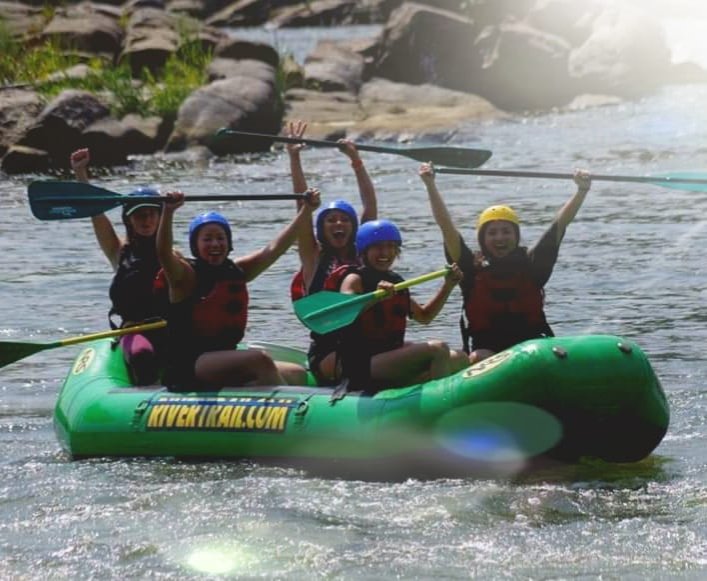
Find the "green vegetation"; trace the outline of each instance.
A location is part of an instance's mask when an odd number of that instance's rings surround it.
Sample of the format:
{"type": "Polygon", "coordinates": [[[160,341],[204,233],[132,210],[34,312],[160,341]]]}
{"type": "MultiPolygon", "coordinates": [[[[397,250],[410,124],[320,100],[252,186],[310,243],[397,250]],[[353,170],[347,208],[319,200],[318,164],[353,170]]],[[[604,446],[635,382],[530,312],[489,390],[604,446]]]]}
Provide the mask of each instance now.
{"type": "Polygon", "coordinates": [[[129,113],[136,113],[145,117],[152,115],[174,118],[180,105],[189,94],[207,82],[206,70],[212,58],[212,53],[195,40],[192,32],[182,30],[182,40],[179,52],[171,55],[159,72],[152,72],[144,68],[137,79],[133,78],[129,62],[122,62],[118,67],[97,57],[89,60],[63,48],[53,41],[29,48],[11,36],[0,20],[0,53],[3,57],[0,61],[0,81],[3,85],[26,84],[33,85],[37,91],[51,97],[70,87],[106,95],[111,107],[113,115],[119,118],[129,113]],[[90,69],[88,74],[81,78],[62,77],[62,72],[79,63],[85,63],[90,69]]]}

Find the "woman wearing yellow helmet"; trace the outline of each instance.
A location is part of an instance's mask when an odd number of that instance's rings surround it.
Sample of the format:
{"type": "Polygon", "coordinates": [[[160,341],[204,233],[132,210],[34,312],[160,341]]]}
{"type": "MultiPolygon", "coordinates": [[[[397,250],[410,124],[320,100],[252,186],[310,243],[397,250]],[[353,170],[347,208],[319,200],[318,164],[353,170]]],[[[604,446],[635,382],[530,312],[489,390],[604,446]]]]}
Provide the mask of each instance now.
{"type": "Polygon", "coordinates": [[[436,186],[434,170],[431,164],[424,163],[418,172],[426,187],[434,217],[443,235],[445,250],[449,260],[457,263],[465,276],[461,283],[464,315],[461,324],[464,348],[473,364],[497,352],[529,339],[553,335],[543,309],[544,287],[552,273],[567,226],[573,220],[582,204],[591,185],[590,174],[578,169],[573,176],[578,190],[561,208],[551,225],[536,244],[530,249],[520,246],[520,221],[516,212],[507,205],[496,205],[485,209],[479,216],[476,226],[480,251],[472,252],[456,227],[436,186]]]}

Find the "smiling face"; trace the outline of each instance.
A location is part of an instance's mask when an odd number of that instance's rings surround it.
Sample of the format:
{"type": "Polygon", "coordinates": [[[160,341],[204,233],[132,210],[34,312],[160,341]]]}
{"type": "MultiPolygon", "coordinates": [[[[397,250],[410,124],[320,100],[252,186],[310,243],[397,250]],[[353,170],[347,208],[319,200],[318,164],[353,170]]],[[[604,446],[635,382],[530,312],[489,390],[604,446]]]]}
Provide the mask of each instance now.
{"type": "Polygon", "coordinates": [[[493,258],[502,258],[508,255],[517,248],[519,242],[515,226],[512,222],[504,220],[496,220],[487,223],[484,227],[482,244],[484,251],[489,253],[493,258]]]}
{"type": "Polygon", "coordinates": [[[212,265],[216,266],[222,264],[227,258],[229,251],[229,241],[226,231],[221,225],[213,223],[209,223],[198,229],[196,243],[199,258],[212,265]]]}
{"type": "Polygon", "coordinates": [[[349,245],[353,234],[354,228],[351,218],[347,213],[339,210],[330,210],[325,215],[323,219],[323,235],[326,242],[333,250],[345,250],[349,245]]]}
{"type": "Polygon", "coordinates": [[[160,219],[160,212],[157,208],[147,207],[143,207],[137,209],[128,216],[127,218],[134,234],[144,237],[151,237],[156,233],[160,219]]]}
{"type": "Polygon", "coordinates": [[[399,256],[400,248],[396,242],[392,241],[385,241],[372,244],[365,250],[364,257],[365,264],[378,271],[387,271],[391,269],[395,259],[399,256]]]}

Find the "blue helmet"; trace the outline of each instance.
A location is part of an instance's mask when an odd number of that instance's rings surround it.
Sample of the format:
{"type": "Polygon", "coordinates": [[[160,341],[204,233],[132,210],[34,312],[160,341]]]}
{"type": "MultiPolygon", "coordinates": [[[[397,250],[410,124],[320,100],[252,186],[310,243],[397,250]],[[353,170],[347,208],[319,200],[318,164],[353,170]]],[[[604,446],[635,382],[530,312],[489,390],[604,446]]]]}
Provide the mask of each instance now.
{"type": "Polygon", "coordinates": [[[189,226],[189,245],[193,256],[198,257],[198,253],[196,239],[199,229],[208,224],[217,224],[223,227],[226,233],[229,251],[233,250],[232,243],[232,233],[230,225],[227,219],[222,215],[216,212],[212,211],[199,215],[192,219],[189,226]]]}
{"type": "Polygon", "coordinates": [[[363,254],[367,248],[374,244],[382,242],[395,242],[398,246],[402,246],[402,237],[400,232],[396,225],[391,221],[383,219],[378,220],[368,221],[361,225],[356,237],[356,248],[359,255],[363,254]]]}
{"type": "Polygon", "coordinates": [[[340,199],[338,199],[331,202],[319,211],[316,220],[316,238],[321,243],[325,243],[323,223],[326,214],[334,210],[337,210],[343,212],[349,216],[353,225],[353,236],[356,235],[358,228],[358,220],[355,209],[347,202],[340,199]]]}
{"type": "Polygon", "coordinates": [[[135,200],[125,204],[123,208],[123,213],[124,217],[129,216],[137,210],[141,208],[155,208],[161,211],[162,205],[157,201],[149,201],[149,198],[155,198],[160,196],[159,191],[152,187],[146,186],[142,186],[128,194],[128,198],[135,198],[135,200]]]}

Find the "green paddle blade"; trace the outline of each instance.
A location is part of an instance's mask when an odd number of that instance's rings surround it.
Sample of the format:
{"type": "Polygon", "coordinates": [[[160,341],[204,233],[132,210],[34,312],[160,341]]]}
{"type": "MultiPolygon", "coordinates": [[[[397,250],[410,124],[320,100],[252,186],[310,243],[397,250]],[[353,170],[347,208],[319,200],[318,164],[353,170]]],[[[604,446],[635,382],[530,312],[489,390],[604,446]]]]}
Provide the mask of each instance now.
{"type": "MultiPolygon", "coordinates": [[[[330,291],[320,291],[294,302],[294,310],[299,320],[308,328],[318,334],[326,334],[351,324],[370,305],[386,296],[386,292],[380,289],[375,291],[360,295],[339,293],[330,291]]],[[[394,285],[394,290],[398,291],[446,275],[450,268],[446,268],[413,278],[394,285]]]]}
{"type": "Polygon", "coordinates": [[[376,300],[372,293],[361,295],[354,295],[328,291],[321,291],[294,302],[294,308],[296,315],[303,324],[316,333],[325,334],[346,326],[354,322],[364,309],[376,300]]]}
{"type": "MultiPolygon", "coordinates": [[[[361,151],[399,155],[403,156],[422,162],[427,162],[454,167],[474,168],[482,165],[491,157],[492,152],[488,150],[447,146],[432,146],[426,147],[408,146],[390,147],[356,143],[356,148],[361,151]]],[[[332,141],[288,137],[276,135],[233,130],[226,128],[220,128],[216,134],[216,138],[237,137],[256,140],[261,144],[265,140],[287,143],[305,144],[315,147],[328,147],[342,149],[342,144],[332,141]]]]}

